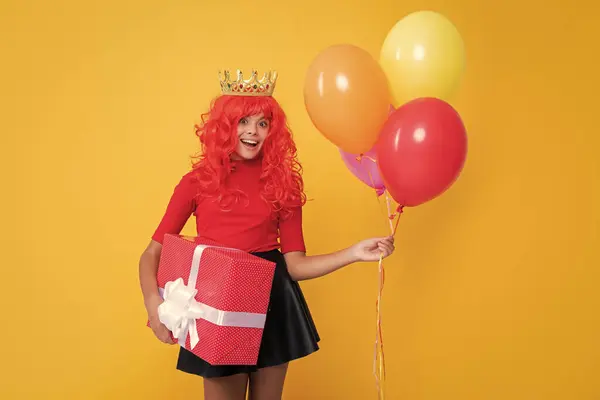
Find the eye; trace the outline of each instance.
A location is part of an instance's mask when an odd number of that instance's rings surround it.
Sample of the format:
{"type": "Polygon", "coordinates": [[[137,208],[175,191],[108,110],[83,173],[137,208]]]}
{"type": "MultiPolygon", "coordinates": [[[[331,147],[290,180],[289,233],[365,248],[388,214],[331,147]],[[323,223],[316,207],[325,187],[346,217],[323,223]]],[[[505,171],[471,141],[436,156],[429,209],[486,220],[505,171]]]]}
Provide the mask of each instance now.
{"type": "Polygon", "coordinates": [[[269,124],[266,120],[264,120],[260,122],[259,125],[264,128],[266,128],[270,125],[269,124]]]}
{"type": "Polygon", "coordinates": [[[246,118],[242,118],[241,120],[240,118],[239,124],[244,125],[248,123],[246,122],[248,122],[246,118]]]}

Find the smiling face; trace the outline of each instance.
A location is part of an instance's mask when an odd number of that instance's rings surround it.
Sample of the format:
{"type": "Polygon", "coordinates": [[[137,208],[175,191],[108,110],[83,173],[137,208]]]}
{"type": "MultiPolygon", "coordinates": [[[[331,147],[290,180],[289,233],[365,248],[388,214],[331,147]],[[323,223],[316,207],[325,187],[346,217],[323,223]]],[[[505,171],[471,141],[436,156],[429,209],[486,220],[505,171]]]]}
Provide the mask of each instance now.
{"type": "Polygon", "coordinates": [[[235,158],[246,160],[250,160],[256,158],[259,154],[265,140],[269,132],[270,124],[268,120],[264,118],[263,113],[255,115],[249,116],[240,119],[238,123],[237,132],[238,142],[235,153],[235,158]]]}

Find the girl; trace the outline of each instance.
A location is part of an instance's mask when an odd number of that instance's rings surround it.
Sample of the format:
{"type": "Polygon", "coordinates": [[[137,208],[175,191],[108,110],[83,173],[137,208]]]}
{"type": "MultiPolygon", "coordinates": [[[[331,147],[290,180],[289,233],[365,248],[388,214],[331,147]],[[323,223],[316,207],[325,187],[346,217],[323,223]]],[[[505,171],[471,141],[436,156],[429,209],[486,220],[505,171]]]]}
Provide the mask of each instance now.
{"type": "Polygon", "coordinates": [[[275,400],[281,398],[288,363],[317,351],[319,337],[298,282],[323,276],[355,262],[379,260],[380,256],[388,257],[394,250],[392,237],[367,239],[344,249],[329,254],[309,256],[306,251],[302,228],[302,207],[306,202],[296,148],[283,111],[272,95],[277,75],[268,73],[258,81],[255,70],[249,80],[244,80],[238,70],[238,80],[232,81],[227,73],[221,81],[222,94],[213,103],[196,130],[201,146],[201,153],[190,172],[186,173],[175,187],[165,212],[140,260],[139,269],[141,288],[151,327],[157,338],[163,342],[173,344],[170,332],[158,319],[158,307],[162,301],[158,291],[156,278],[163,238],[166,233],[179,234],[192,213],[196,218],[197,235],[229,247],[237,248],[277,263],[257,366],[212,366],[185,349],[180,347],[177,369],[204,377],[204,395],[206,400],[244,400],[249,386],[249,398],[253,400],[275,400]]]}

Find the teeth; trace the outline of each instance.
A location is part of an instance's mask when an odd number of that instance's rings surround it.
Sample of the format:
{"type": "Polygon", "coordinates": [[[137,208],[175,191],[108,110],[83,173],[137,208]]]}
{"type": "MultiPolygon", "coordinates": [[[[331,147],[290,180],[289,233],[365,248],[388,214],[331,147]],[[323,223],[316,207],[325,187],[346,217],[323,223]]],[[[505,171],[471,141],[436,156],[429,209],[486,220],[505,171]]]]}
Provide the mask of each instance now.
{"type": "Polygon", "coordinates": [[[241,141],[244,143],[254,145],[258,144],[258,142],[257,141],[242,139],[241,141]]]}

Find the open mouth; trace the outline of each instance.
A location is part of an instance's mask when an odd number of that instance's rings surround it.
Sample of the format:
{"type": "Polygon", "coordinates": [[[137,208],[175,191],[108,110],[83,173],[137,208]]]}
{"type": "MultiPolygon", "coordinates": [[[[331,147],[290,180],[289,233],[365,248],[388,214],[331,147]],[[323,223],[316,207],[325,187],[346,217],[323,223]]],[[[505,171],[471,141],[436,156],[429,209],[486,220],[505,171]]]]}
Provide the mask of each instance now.
{"type": "Polygon", "coordinates": [[[259,142],[255,140],[247,139],[240,139],[241,143],[248,148],[255,148],[258,146],[259,142]]]}

